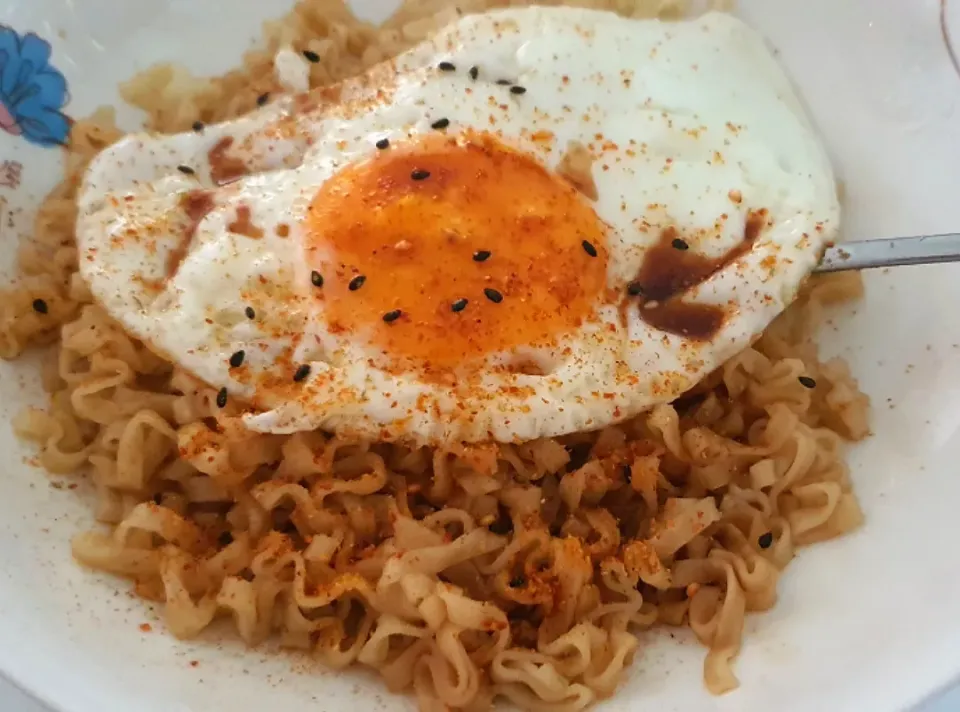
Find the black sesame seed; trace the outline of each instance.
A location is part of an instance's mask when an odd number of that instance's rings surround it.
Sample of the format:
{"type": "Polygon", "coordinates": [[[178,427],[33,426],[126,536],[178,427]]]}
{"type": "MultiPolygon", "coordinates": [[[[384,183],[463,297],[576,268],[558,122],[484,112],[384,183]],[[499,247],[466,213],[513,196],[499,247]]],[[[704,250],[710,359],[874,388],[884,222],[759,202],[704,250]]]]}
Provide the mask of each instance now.
{"type": "Polygon", "coordinates": [[[187,175],[191,175],[195,174],[195,170],[186,165],[179,165],[177,168],[180,172],[187,175]]]}
{"type": "Polygon", "coordinates": [[[636,281],[632,281],[627,286],[627,291],[630,296],[639,296],[643,294],[643,285],[636,281]]]}
{"type": "Polygon", "coordinates": [[[225,407],[227,403],[227,398],[228,394],[227,389],[224,387],[219,390],[216,399],[216,405],[221,409],[225,407]]]}
{"type": "Polygon", "coordinates": [[[479,70],[477,66],[474,66],[469,69],[469,75],[471,79],[475,80],[477,79],[479,74],[479,70]]]}
{"type": "Polygon", "coordinates": [[[356,291],[362,287],[366,281],[366,277],[363,275],[358,275],[349,282],[348,287],[350,291],[356,291]]]}
{"type": "Polygon", "coordinates": [[[499,303],[503,301],[503,295],[498,291],[494,289],[490,288],[485,288],[484,293],[487,298],[494,303],[499,303]]]}
{"type": "Polygon", "coordinates": [[[448,72],[456,70],[456,66],[452,63],[448,61],[444,61],[439,63],[438,68],[442,71],[448,72]]]}
{"type": "Polygon", "coordinates": [[[814,389],[817,385],[815,380],[807,376],[800,376],[798,379],[801,384],[806,388],[810,389],[814,389]]]}
{"type": "Polygon", "coordinates": [[[239,350],[232,354],[229,360],[229,363],[232,368],[239,368],[243,364],[245,356],[245,350],[239,350]]]}
{"type": "Polygon", "coordinates": [[[198,121],[193,122],[192,126],[192,130],[197,133],[202,132],[205,126],[203,122],[198,120],[198,121]]]}
{"type": "Polygon", "coordinates": [[[312,284],[316,287],[322,287],[324,283],[324,279],[322,275],[317,271],[315,270],[311,272],[311,280],[312,284]]]}
{"type": "Polygon", "coordinates": [[[672,247],[678,250],[683,251],[688,250],[689,246],[687,242],[680,238],[674,238],[671,243],[672,247]]]}
{"type": "Polygon", "coordinates": [[[628,484],[632,481],[632,466],[628,464],[622,465],[622,474],[624,481],[628,484]]]}
{"type": "Polygon", "coordinates": [[[446,118],[442,118],[430,124],[433,129],[440,130],[447,128],[450,124],[450,120],[446,118]]]}
{"type": "Polygon", "coordinates": [[[421,181],[426,179],[430,177],[430,172],[426,170],[422,169],[414,169],[411,174],[411,179],[415,181],[421,181]]]}
{"type": "Polygon", "coordinates": [[[510,93],[516,95],[521,95],[526,94],[527,90],[524,86],[515,85],[510,87],[510,93]]]}
{"type": "Polygon", "coordinates": [[[311,368],[308,364],[304,364],[299,366],[294,374],[293,378],[294,382],[301,382],[307,378],[310,374],[311,368]]]}
{"type": "Polygon", "coordinates": [[[223,531],[218,537],[218,544],[223,547],[227,546],[233,542],[233,537],[230,531],[223,531]]]}
{"type": "Polygon", "coordinates": [[[491,252],[487,250],[480,250],[475,252],[473,256],[473,260],[477,262],[484,262],[491,257],[491,252]]]}
{"type": "Polygon", "coordinates": [[[499,80],[495,83],[501,86],[508,86],[512,84],[511,80],[501,79],[499,80]]]}
{"type": "Polygon", "coordinates": [[[451,306],[452,311],[456,313],[463,311],[466,307],[469,301],[465,298],[461,298],[453,302],[451,306]]]}
{"type": "Polygon", "coordinates": [[[522,575],[518,575],[512,579],[509,583],[511,588],[518,588],[523,587],[526,583],[526,578],[522,575]]]}
{"type": "Polygon", "coordinates": [[[32,303],[32,307],[34,311],[40,314],[48,314],[48,306],[46,302],[42,299],[37,298],[32,303]]]}
{"type": "Polygon", "coordinates": [[[256,315],[255,311],[252,307],[248,306],[245,309],[245,314],[248,319],[254,319],[256,315]]]}
{"type": "Polygon", "coordinates": [[[401,310],[397,309],[386,313],[383,315],[382,320],[386,323],[391,323],[399,319],[402,314],[401,310]]]}
{"type": "Polygon", "coordinates": [[[597,251],[594,245],[590,242],[584,239],[581,244],[585,252],[591,257],[597,257],[598,255],[597,251]]]}
{"type": "Polygon", "coordinates": [[[390,142],[388,138],[384,138],[377,141],[375,145],[377,149],[382,150],[389,148],[390,142]]]}
{"type": "Polygon", "coordinates": [[[163,494],[162,492],[158,492],[153,495],[152,499],[153,501],[156,505],[160,505],[162,502],[163,498],[163,494]]]}
{"type": "Polygon", "coordinates": [[[264,93],[258,96],[257,101],[258,106],[264,106],[269,100],[269,93],[264,93]]]}
{"type": "Polygon", "coordinates": [[[773,543],[774,538],[772,532],[767,532],[758,537],[758,544],[761,549],[768,549],[773,543]]]}
{"type": "Polygon", "coordinates": [[[318,63],[320,60],[320,56],[315,52],[311,50],[307,49],[302,52],[305,59],[312,63],[318,63]]]}

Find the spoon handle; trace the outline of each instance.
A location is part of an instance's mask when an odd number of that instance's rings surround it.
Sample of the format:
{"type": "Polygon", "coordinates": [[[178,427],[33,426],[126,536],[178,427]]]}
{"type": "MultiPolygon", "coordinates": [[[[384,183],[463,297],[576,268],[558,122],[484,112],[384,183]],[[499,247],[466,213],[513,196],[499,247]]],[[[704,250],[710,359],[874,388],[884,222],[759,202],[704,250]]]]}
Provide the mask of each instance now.
{"type": "Polygon", "coordinates": [[[960,233],[847,242],[827,248],[815,272],[831,272],[903,265],[916,265],[960,261],[960,233]]]}

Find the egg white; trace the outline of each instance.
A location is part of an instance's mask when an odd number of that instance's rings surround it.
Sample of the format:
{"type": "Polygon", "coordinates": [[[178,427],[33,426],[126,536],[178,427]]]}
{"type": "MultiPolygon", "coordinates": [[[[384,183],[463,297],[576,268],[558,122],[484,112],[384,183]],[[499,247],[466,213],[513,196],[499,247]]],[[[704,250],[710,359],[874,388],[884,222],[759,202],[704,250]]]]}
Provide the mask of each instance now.
{"type": "Polygon", "coordinates": [[[341,94],[305,111],[298,97],[284,97],[244,118],[177,136],[131,135],[107,149],[93,161],[80,191],[78,229],[81,272],[99,303],[131,333],[208,383],[262,406],[244,418],[252,430],[281,433],[320,428],[356,436],[434,444],[452,441],[520,441],[601,427],[675,398],[750,342],[790,302],[839,226],[839,207],[830,162],[789,82],[759,35],[731,15],[712,13],[692,21],[665,23],[573,8],[531,8],[500,11],[463,18],[403,55],[342,86],[341,94]],[[449,118],[451,136],[464,129],[489,131],[555,169],[569,141],[592,145],[598,199],[592,206],[609,229],[607,286],[623,292],[663,227],[674,224],[695,249],[717,256],[742,241],[748,210],[766,209],[770,223],[752,250],[688,293],[687,301],[724,305],[731,314],[709,342],[661,332],[645,323],[631,305],[624,329],[615,304],[597,303],[595,319],[554,347],[489,356],[490,365],[522,355],[535,357],[550,372],[542,377],[475,368],[454,388],[421,378],[415,369],[398,375],[382,367],[384,356],[360,335],[331,334],[314,299],[302,247],[307,206],[321,185],[343,167],[372,155],[382,137],[397,143],[431,131],[432,121],[449,118]],[[166,259],[177,243],[173,214],[183,192],[202,187],[213,191],[216,205],[200,222],[191,248],[174,278],[163,284],[166,259]],[[290,381],[289,354],[312,369],[293,399],[287,390],[256,389],[232,379],[226,362],[242,349],[249,369],[290,381]],[[219,188],[211,182],[208,151],[226,136],[234,137],[233,153],[255,168],[252,174],[219,188]],[[240,205],[248,205],[264,237],[254,239],[228,231],[240,205]],[[525,95],[513,94],[498,78],[525,87],[525,95]],[[554,134],[550,142],[530,140],[538,130],[554,134]],[[245,318],[244,306],[257,302],[255,319],[245,318]],[[277,137],[277,121],[295,129],[277,137]],[[455,64],[456,72],[437,69],[443,61],[455,64]],[[290,225],[288,237],[277,235],[279,224],[290,225]],[[181,174],[178,165],[193,167],[195,175],[181,174]]]}

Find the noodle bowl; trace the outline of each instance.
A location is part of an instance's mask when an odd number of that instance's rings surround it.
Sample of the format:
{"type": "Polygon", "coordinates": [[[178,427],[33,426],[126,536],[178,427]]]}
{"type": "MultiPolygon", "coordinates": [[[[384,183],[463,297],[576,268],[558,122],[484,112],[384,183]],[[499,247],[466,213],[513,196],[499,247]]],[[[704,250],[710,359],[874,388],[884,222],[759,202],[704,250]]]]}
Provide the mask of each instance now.
{"type": "MultiPolygon", "coordinates": [[[[799,547],[848,532],[862,521],[843,457],[844,442],[866,437],[868,402],[841,361],[820,362],[812,337],[826,307],[861,295],[857,275],[812,279],[796,302],[755,343],[678,401],[613,428],[517,445],[456,445],[432,449],[342,440],[318,431],[285,436],[252,434],[242,427],[235,407],[217,408],[215,392],[132,339],[95,304],[77,273],[74,231],[76,187],[90,158],[120,135],[106,109],[72,128],[63,182],[49,195],[38,216],[34,240],[21,249],[22,283],[0,303],[0,354],[10,359],[32,344],[56,344],[44,381],[52,396],[49,409],[25,412],[14,423],[19,434],[38,443],[40,463],[52,473],[90,470],[98,492],[96,518],[107,527],[76,536],[72,552],[81,563],[133,579],[138,595],[163,603],[168,627],[177,637],[194,637],[219,617],[231,617],[242,639],[253,645],[273,635],[337,668],[356,663],[376,669],[392,691],[414,691],[423,709],[480,709],[499,696],[530,710],[576,710],[613,693],[632,659],[642,656],[636,631],[656,625],[687,625],[707,648],[703,680],[713,693],[737,686],[731,663],[739,650],[745,614],[774,605],[779,575],[799,547]],[[36,298],[47,303],[46,315],[33,310],[36,298]]],[[[244,67],[216,80],[197,80],[170,66],[156,68],[124,86],[124,97],[148,111],[150,128],[170,132],[243,114],[273,85],[272,56],[281,45],[312,49],[324,59],[310,68],[314,87],[337,81],[400,51],[451,18],[443,3],[410,3],[381,30],[356,23],[339,5],[310,1],[267,29],[267,49],[247,55],[244,67]]],[[[674,3],[593,3],[636,16],[680,11],[674,3]]],[[[470,12],[492,3],[476,2],[463,5],[470,12]]]]}

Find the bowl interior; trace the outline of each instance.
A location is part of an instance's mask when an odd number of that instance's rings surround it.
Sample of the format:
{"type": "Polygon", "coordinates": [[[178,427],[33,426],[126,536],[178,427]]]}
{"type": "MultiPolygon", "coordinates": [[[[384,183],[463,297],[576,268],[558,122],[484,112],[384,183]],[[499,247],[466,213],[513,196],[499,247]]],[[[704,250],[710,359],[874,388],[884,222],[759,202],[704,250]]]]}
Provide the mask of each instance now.
{"type": "MultiPolygon", "coordinates": [[[[802,551],[781,582],[779,603],[770,613],[750,616],[737,671],[742,687],[723,698],[709,698],[701,683],[702,648],[684,633],[647,633],[629,680],[604,709],[810,710],[829,700],[831,710],[895,710],[914,703],[960,673],[960,570],[954,565],[951,546],[960,531],[954,504],[960,497],[960,480],[954,471],[960,456],[960,267],[946,266],[871,272],[865,302],[838,313],[822,333],[825,352],[845,356],[874,404],[873,437],[850,453],[854,479],[868,522],[854,535],[802,551]]],[[[63,711],[108,712],[246,708],[288,705],[330,710],[349,704],[394,710],[413,703],[390,695],[371,675],[330,672],[300,656],[244,646],[215,632],[185,644],[165,635],[153,609],[131,595],[127,583],[78,569],[70,558],[68,538],[91,522],[84,485],[70,492],[67,478],[49,476],[29,465],[30,453],[5,426],[0,431],[0,671],[63,711]]],[[[829,146],[845,188],[846,237],[859,239],[960,230],[960,160],[960,81],[941,38],[939,0],[905,3],[894,0],[740,0],[738,12],[767,34],[794,78],[829,146]]],[[[283,12],[293,3],[234,0],[228,13],[216,0],[85,1],[15,0],[7,21],[20,33],[34,31],[53,45],[53,61],[69,81],[68,113],[82,117],[102,103],[117,104],[116,84],[157,61],[176,60],[203,74],[228,70],[259,33],[260,21],[283,12]]],[[[36,204],[59,176],[59,150],[40,149],[0,132],[0,219],[6,274],[11,275],[17,239],[28,231],[36,204]],[[18,180],[8,179],[15,162],[18,180]]],[[[35,357],[0,363],[0,419],[9,421],[24,405],[41,403],[35,357]]],[[[363,16],[376,20],[392,11],[394,2],[352,1],[363,16]]],[[[138,122],[137,112],[125,107],[119,118],[130,129],[138,122]]]]}

